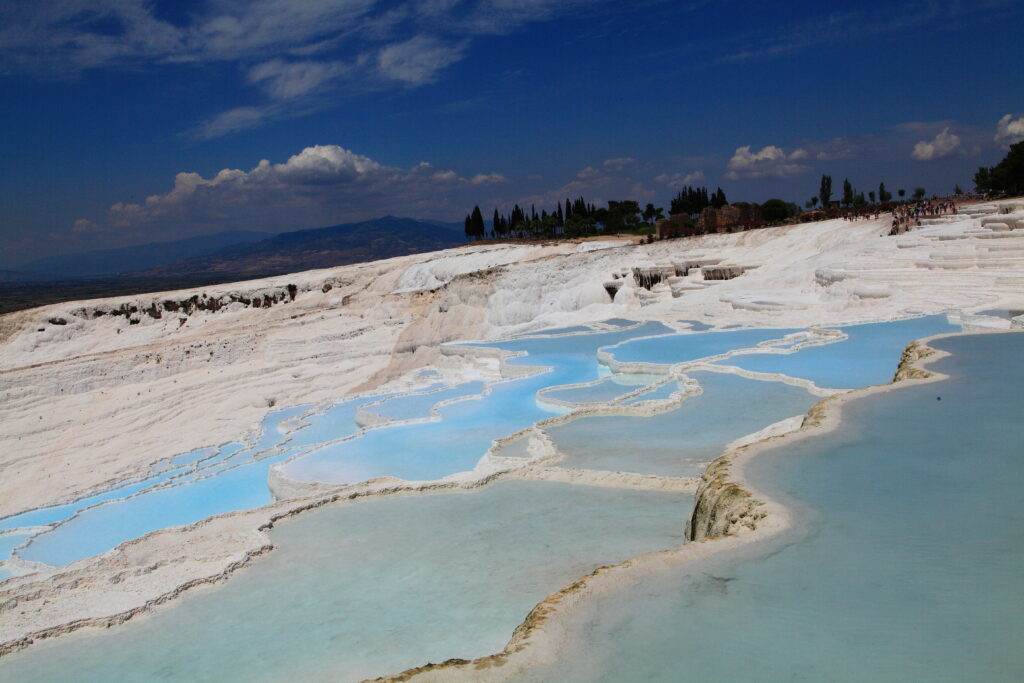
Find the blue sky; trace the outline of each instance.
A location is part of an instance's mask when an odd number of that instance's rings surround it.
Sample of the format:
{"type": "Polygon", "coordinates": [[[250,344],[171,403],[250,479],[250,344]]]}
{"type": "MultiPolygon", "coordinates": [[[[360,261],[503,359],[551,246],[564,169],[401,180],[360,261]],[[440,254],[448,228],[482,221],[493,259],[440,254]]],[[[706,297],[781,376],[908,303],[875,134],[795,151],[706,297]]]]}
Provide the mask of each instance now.
{"type": "Polygon", "coordinates": [[[975,167],[997,163],[1009,143],[1024,138],[1024,73],[1018,56],[1024,4],[1013,0],[816,2],[537,0],[221,0],[161,2],[138,0],[8,0],[0,5],[0,201],[1,268],[48,254],[180,238],[231,229],[278,231],[315,227],[389,214],[459,221],[475,203],[487,213],[514,203],[550,206],[560,197],[583,195],[594,202],[631,198],[665,207],[680,184],[722,186],[731,200],[761,201],[776,196],[801,203],[816,192],[821,172],[868,189],[924,186],[932,193],[968,186],[975,167]]]}

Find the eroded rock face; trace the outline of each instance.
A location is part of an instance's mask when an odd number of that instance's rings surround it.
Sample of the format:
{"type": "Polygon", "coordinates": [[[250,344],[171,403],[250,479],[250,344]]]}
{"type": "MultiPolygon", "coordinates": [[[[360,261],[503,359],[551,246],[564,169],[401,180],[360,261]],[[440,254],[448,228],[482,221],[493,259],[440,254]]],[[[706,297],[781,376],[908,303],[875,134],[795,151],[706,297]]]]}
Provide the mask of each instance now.
{"type": "Polygon", "coordinates": [[[757,501],[747,492],[729,478],[731,463],[729,456],[724,456],[710,464],[703,476],[697,490],[694,510],[686,525],[686,539],[691,542],[716,537],[734,535],[744,530],[752,530],[756,528],[759,521],[765,517],[762,504],[757,501]]]}

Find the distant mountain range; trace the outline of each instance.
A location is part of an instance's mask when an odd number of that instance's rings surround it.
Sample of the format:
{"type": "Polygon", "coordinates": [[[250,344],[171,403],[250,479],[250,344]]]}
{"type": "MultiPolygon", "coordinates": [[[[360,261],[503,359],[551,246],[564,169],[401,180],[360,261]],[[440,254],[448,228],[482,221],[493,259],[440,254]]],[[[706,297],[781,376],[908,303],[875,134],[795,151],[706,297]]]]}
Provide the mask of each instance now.
{"type": "Polygon", "coordinates": [[[143,276],[169,276],[236,275],[240,278],[253,278],[317,268],[324,268],[438,250],[456,246],[465,242],[464,225],[386,216],[378,219],[321,228],[283,233],[257,242],[232,245],[195,258],[150,268],[135,274],[143,276]]]}
{"type": "Polygon", "coordinates": [[[53,256],[37,259],[18,268],[15,272],[21,275],[21,280],[68,280],[125,274],[162,266],[212,253],[226,247],[264,240],[272,235],[264,232],[238,230],[218,233],[168,242],[161,242],[125,247],[53,256]]]}
{"type": "Polygon", "coordinates": [[[202,286],[216,283],[264,277],[311,269],[332,267],[448,248],[466,243],[463,224],[386,216],[377,219],[273,235],[250,231],[232,231],[175,241],[49,257],[38,259],[15,270],[0,270],[0,313],[61,301],[202,286]]]}

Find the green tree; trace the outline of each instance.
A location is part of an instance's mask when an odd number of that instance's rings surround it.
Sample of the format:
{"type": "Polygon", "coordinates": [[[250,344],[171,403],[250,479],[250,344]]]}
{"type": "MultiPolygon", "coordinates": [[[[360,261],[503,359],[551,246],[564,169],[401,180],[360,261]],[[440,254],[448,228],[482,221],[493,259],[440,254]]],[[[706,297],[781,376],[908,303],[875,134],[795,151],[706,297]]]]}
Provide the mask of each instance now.
{"type": "Polygon", "coordinates": [[[670,215],[677,215],[681,214],[691,216],[700,213],[705,207],[709,206],[712,202],[709,198],[707,189],[703,187],[697,187],[685,186],[679,190],[671,202],[669,211],[670,215]]]}
{"type": "Polygon", "coordinates": [[[912,197],[913,199],[918,201],[923,200],[926,194],[925,188],[921,187],[917,187],[914,191],[912,197]]]}
{"type": "Polygon", "coordinates": [[[790,209],[785,201],[777,198],[773,198],[766,201],[761,207],[762,216],[767,223],[775,223],[783,221],[790,216],[790,209]]]}
{"type": "Polygon", "coordinates": [[[467,214],[465,221],[465,234],[468,239],[473,239],[475,235],[472,220],[471,214],[467,214]]]}
{"type": "Polygon", "coordinates": [[[810,198],[809,204],[811,208],[816,208],[820,200],[818,196],[814,196],[810,198]]]}
{"type": "Polygon", "coordinates": [[[979,167],[973,178],[976,191],[980,193],[988,193],[991,189],[991,169],[988,167],[979,167]]]}
{"type": "Polygon", "coordinates": [[[963,194],[963,190],[961,188],[958,184],[956,184],[954,190],[954,195],[959,196],[963,194]]]}
{"type": "Polygon", "coordinates": [[[870,203],[874,204],[876,200],[876,196],[874,191],[869,191],[868,195],[870,203]]]}
{"type": "Polygon", "coordinates": [[[470,221],[471,219],[473,233],[476,238],[479,239],[483,238],[486,230],[485,225],[479,206],[475,206],[471,215],[470,221]]]}
{"type": "Polygon", "coordinates": [[[906,195],[906,190],[904,189],[899,189],[897,192],[901,200],[903,200],[906,195]]]}
{"type": "Polygon", "coordinates": [[[657,220],[663,218],[663,208],[656,208],[652,203],[648,203],[643,212],[643,217],[646,223],[653,223],[657,220]]]}
{"type": "Polygon", "coordinates": [[[892,200],[892,194],[887,191],[883,181],[879,186],[878,198],[880,203],[886,203],[892,200]]]}
{"type": "Polygon", "coordinates": [[[979,172],[975,176],[975,184],[981,189],[1013,195],[1024,194],[1024,141],[1013,144],[1004,159],[995,166],[987,169],[979,167],[979,172]]]}
{"type": "Polygon", "coordinates": [[[820,185],[818,197],[823,208],[828,208],[830,204],[832,195],[832,178],[828,175],[822,175],[820,185]]]}
{"type": "Polygon", "coordinates": [[[842,204],[848,207],[852,205],[854,201],[854,192],[852,184],[850,183],[848,179],[844,179],[843,188],[843,195],[842,204]]]}
{"type": "Polygon", "coordinates": [[[711,205],[715,208],[721,208],[729,203],[723,190],[719,186],[711,199],[711,205]]]}

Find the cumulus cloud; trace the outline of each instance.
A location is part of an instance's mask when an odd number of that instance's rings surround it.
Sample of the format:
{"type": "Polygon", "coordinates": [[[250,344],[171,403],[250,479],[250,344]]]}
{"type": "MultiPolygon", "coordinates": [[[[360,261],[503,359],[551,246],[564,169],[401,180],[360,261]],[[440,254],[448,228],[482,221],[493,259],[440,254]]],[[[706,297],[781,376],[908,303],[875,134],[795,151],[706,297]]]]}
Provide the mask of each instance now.
{"type": "Polygon", "coordinates": [[[704,182],[705,180],[705,174],[700,169],[686,174],[680,173],[662,173],[655,178],[655,181],[666,186],[677,188],[681,186],[704,182]]]}
{"type": "Polygon", "coordinates": [[[1000,144],[1009,145],[1024,140],[1024,115],[1014,119],[1012,114],[1007,114],[998,121],[997,130],[994,141],[1000,144]]]}
{"type": "Polygon", "coordinates": [[[336,145],[319,145],[306,148],[283,163],[261,160],[252,170],[224,169],[208,178],[192,171],[177,174],[170,192],[151,196],[141,203],[117,203],[109,208],[108,222],[111,226],[123,230],[152,232],[187,230],[195,234],[210,230],[243,227],[270,230],[283,230],[310,227],[392,213],[428,217],[443,217],[464,212],[466,206],[477,202],[480,187],[506,182],[506,177],[495,173],[463,177],[450,169],[439,169],[426,162],[407,168],[389,166],[336,145]]]}
{"type": "Polygon", "coordinates": [[[603,162],[602,166],[612,169],[621,169],[625,167],[636,163],[636,159],[629,157],[622,157],[620,158],[615,158],[607,159],[603,162]]]}
{"type": "Polygon", "coordinates": [[[921,141],[915,144],[911,154],[912,158],[919,161],[929,161],[944,158],[956,152],[961,146],[961,138],[955,134],[950,133],[950,129],[946,127],[930,141],[921,141]]]}
{"type": "Polygon", "coordinates": [[[752,152],[750,146],[738,147],[729,162],[726,177],[732,179],[752,179],[768,177],[788,177],[808,171],[810,167],[796,162],[808,159],[808,153],[802,149],[797,149],[787,155],[785,151],[778,147],[769,145],[756,152],[752,152]]]}

